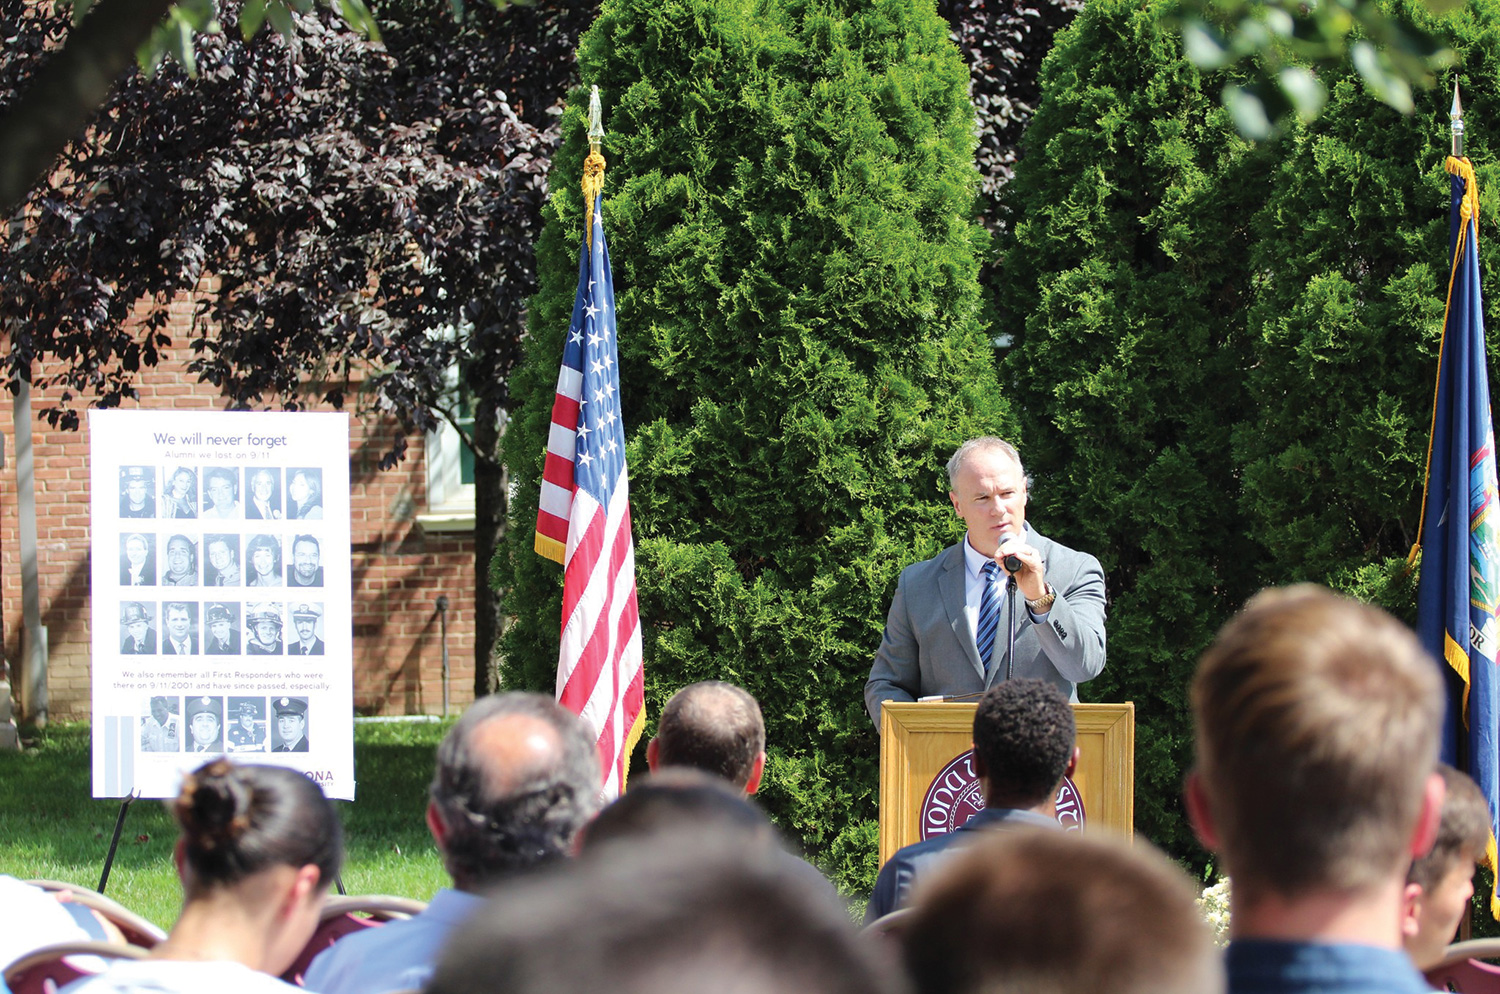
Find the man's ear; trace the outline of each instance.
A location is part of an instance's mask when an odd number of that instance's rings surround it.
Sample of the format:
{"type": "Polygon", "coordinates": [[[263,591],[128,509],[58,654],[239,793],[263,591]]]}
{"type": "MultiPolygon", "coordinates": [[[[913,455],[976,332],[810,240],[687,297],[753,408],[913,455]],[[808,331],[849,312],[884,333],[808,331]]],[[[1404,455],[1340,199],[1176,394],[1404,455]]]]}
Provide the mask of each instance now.
{"type": "Polygon", "coordinates": [[[1072,752],[1065,770],[1064,776],[1070,778],[1074,776],[1081,756],[1081,747],[1075,746],[1072,752]]]}
{"type": "Polygon", "coordinates": [[[648,769],[652,772],[656,772],[659,767],[659,746],[657,737],[652,737],[648,742],[646,748],[646,757],[648,765],[648,769]]]}
{"type": "Polygon", "coordinates": [[[744,792],[747,796],[753,795],[757,792],[763,777],[766,755],[763,751],[758,754],[753,762],[751,771],[744,788],[744,792]]]}
{"type": "Polygon", "coordinates": [[[1421,858],[1430,852],[1437,836],[1441,818],[1442,808],[1446,793],[1446,786],[1440,774],[1435,771],[1429,775],[1424,787],[1422,806],[1410,840],[1409,853],[1414,858],[1421,858]]]}
{"type": "Polygon", "coordinates": [[[956,515],[961,518],[962,516],[959,506],[959,500],[956,492],[950,490],[948,495],[956,515]]]}
{"type": "Polygon", "coordinates": [[[1200,842],[1210,851],[1217,852],[1220,840],[1203,788],[1198,771],[1194,770],[1189,773],[1184,785],[1184,800],[1190,824],[1200,842]]]}
{"type": "Polygon", "coordinates": [[[1420,919],[1425,895],[1421,884],[1407,883],[1403,889],[1402,898],[1401,933],[1404,941],[1415,938],[1419,931],[1420,919]]]}
{"type": "Polygon", "coordinates": [[[430,832],[437,846],[442,851],[445,847],[445,842],[448,832],[447,827],[434,802],[429,802],[426,811],[426,821],[430,832]]]}
{"type": "Polygon", "coordinates": [[[971,741],[972,765],[977,779],[983,781],[987,779],[988,772],[987,765],[971,741]]]}

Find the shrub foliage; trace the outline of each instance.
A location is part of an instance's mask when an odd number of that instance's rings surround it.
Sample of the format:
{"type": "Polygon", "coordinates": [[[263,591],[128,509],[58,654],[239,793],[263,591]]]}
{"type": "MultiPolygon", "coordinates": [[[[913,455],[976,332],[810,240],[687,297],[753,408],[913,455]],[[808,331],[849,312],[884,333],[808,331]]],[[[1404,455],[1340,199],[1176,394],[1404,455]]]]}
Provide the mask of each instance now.
{"type": "MultiPolygon", "coordinates": [[[[771,758],[762,797],[782,825],[822,857],[848,889],[867,889],[873,877],[877,736],[862,710],[861,691],[899,569],[954,537],[940,466],[956,443],[971,433],[1014,430],[979,321],[978,251],[987,237],[971,217],[975,193],[973,114],[964,66],[931,2],[823,0],[619,0],[606,6],[579,46],[580,77],[600,86],[606,105],[606,220],[618,296],[622,393],[627,432],[650,718],[678,686],[717,677],[747,686],[764,704],[771,758]]],[[[517,520],[531,521],[561,343],[571,309],[583,210],[578,184],[585,147],[581,90],[564,120],[564,141],[555,157],[526,356],[511,385],[517,406],[504,451],[517,487],[517,520]]],[[[503,676],[509,686],[550,687],[556,674],[560,571],[531,552],[529,529],[521,526],[496,573],[512,586],[503,676]]]]}
{"type": "MultiPolygon", "coordinates": [[[[1240,140],[1216,97],[1225,79],[1199,76],[1161,24],[1166,4],[1091,0],[1043,64],[1041,104],[1005,202],[1015,226],[1002,251],[998,299],[1001,330],[1015,337],[1000,370],[1025,424],[1035,495],[1061,539],[1101,553],[1111,594],[1109,667],[1087,690],[1091,699],[1135,700],[1137,707],[1137,829],[1179,856],[1202,861],[1181,816],[1178,795],[1192,747],[1186,692],[1196,657],[1229,615],[1259,587],[1307,580],[1329,584],[1411,616],[1414,586],[1398,567],[1416,534],[1447,271],[1447,95],[1432,94],[1414,117],[1403,117],[1366,92],[1351,68],[1327,70],[1330,101],[1320,120],[1255,147],[1240,140]]],[[[1489,94],[1497,89],[1496,7],[1485,3],[1436,19],[1415,5],[1395,7],[1396,15],[1440,34],[1459,54],[1458,80],[1472,101],[1469,152],[1479,167],[1484,208],[1495,202],[1489,94]]],[[[1488,214],[1481,211],[1481,267],[1496,272],[1488,214]]],[[[1493,291],[1487,327],[1497,327],[1493,291]]]]}

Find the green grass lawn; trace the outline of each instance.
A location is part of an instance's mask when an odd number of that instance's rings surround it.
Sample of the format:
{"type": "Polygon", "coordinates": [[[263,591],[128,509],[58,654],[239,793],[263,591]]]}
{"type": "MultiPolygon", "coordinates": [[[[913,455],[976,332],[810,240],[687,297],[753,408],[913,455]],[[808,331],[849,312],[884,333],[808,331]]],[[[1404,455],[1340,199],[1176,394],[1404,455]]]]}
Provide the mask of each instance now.
{"type": "MultiPolygon", "coordinates": [[[[18,753],[0,752],[0,872],[24,879],[44,877],[97,887],[120,802],[91,798],[88,724],[54,724],[28,736],[28,747],[18,753]]],[[[336,802],[342,814],[348,852],[342,881],[349,893],[392,893],[426,900],[447,880],[423,820],[434,750],[449,724],[434,722],[357,723],[355,732],[356,802],[336,802]]],[[[175,921],[180,904],[180,891],[170,859],[177,832],[161,801],[141,800],[131,806],[105,893],[165,929],[175,921]]]]}

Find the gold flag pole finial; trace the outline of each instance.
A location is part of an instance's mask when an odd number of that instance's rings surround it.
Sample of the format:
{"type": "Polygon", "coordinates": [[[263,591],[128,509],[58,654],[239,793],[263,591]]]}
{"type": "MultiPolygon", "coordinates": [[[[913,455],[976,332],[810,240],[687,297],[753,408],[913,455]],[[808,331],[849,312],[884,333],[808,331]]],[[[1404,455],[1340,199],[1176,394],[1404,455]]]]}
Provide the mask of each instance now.
{"type": "Polygon", "coordinates": [[[591,247],[594,206],[602,190],[605,161],[600,149],[604,131],[602,123],[602,107],[598,85],[591,86],[588,136],[590,144],[590,151],[585,161],[582,188],[585,196],[587,212],[585,223],[585,237],[591,247]]]}
{"type": "Polygon", "coordinates": [[[1463,109],[1461,105],[1458,84],[1455,79],[1453,100],[1450,111],[1452,144],[1450,153],[1456,158],[1462,158],[1464,154],[1464,142],[1463,109]]]}

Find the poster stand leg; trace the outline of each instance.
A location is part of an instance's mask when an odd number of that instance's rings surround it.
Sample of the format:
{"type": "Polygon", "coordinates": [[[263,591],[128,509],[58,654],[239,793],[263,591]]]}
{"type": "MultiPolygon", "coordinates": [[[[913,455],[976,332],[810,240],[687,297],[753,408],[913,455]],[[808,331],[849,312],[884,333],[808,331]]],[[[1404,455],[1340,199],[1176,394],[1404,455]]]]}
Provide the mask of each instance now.
{"type": "Polygon", "coordinates": [[[129,807],[134,801],[140,797],[140,792],[137,788],[123,799],[119,811],[97,889],[98,893],[103,894],[107,884],[129,807]]]}

